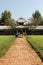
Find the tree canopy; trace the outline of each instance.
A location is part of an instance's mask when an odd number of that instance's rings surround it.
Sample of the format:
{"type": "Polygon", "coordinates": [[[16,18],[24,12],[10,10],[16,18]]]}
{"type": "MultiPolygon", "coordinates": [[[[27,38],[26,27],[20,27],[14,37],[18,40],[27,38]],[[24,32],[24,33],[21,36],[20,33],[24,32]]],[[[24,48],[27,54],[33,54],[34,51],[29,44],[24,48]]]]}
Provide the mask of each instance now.
{"type": "Polygon", "coordinates": [[[41,18],[41,15],[39,11],[37,10],[36,9],[35,13],[32,14],[33,19],[34,18],[38,18],[36,19],[41,18]]]}
{"type": "MultiPolygon", "coordinates": [[[[2,14],[1,14],[1,18],[0,18],[0,25],[11,25],[12,27],[15,27],[16,26],[16,24],[14,19],[12,19],[12,15],[11,15],[11,12],[6,10],[4,12],[2,12],[2,14]],[[14,23],[13,22],[14,22],[14,23]],[[12,25],[13,25],[13,26],[12,25]]],[[[27,26],[28,24],[31,25],[32,24],[32,25],[39,25],[40,24],[40,25],[43,25],[43,19],[40,12],[37,10],[32,14],[32,18],[29,19],[29,21],[31,21],[31,23],[28,22],[27,26]]],[[[27,20],[25,20],[24,18],[19,18],[20,19],[20,21],[27,21],[27,20]]]]}
{"type": "Polygon", "coordinates": [[[11,12],[6,10],[3,12],[2,11],[0,22],[1,25],[9,25],[13,28],[16,26],[15,21],[16,20],[12,19],[11,14],[11,12]]]}
{"type": "Polygon", "coordinates": [[[7,24],[8,25],[10,23],[11,19],[11,12],[6,10],[3,12],[2,12],[1,16],[1,20],[2,24],[7,24]]]}
{"type": "Polygon", "coordinates": [[[41,14],[37,9],[32,15],[32,21],[34,25],[39,25],[42,19],[41,14]]]}

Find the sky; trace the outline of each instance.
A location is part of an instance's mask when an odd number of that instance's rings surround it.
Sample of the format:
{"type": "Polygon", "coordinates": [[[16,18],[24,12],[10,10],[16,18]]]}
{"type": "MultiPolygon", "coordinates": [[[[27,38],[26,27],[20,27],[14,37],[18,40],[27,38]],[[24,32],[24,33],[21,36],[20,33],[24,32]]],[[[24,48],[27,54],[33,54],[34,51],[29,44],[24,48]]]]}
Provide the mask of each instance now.
{"type": "Polygon", "coordinates": [[[32,13],[36,12],[35,11],[35,10],[39,10],[42,16],[43,16],[43,0],[0,0],[0,15],[1,17],[1,13],[5,10],[11,11],[12,15],[12,18],[18,19],[20,17],[26,18],[27,19],[31,17],[32,17],[32,13]]]}

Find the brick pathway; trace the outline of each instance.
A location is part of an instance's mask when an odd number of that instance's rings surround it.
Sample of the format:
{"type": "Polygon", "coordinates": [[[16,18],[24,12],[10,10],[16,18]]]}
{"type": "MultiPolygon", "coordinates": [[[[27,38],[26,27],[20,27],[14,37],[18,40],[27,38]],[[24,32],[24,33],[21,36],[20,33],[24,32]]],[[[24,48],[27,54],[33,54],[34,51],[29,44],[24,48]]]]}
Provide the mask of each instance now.
{"type": "Polygon", "coordinates": [[[0,59],[0,65],[43,65],[42,61],[41,60],[35,52],[30,46],[26,40],[24,36],[23,38],[17,38],[14,44],[13,46],[12,44],[12,46],[3,58],[0,59]]]}

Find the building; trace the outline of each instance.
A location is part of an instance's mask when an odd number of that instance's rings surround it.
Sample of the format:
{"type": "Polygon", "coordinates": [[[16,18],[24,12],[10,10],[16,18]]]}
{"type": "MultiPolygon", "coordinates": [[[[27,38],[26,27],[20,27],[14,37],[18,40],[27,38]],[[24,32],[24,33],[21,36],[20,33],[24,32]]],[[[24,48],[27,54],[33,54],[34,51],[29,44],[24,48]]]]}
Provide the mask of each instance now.
{"type": "Polygon", "coordinates": [[[23,26],[26,21],[25,18],[21,18],[23,17],[19,18],[17,21],[17,23],[20,27],[22,25],[23,26]]]}
{"type": "Polygon", "coordinates": [[[0,35],[13,35],[17,33],[17,32],[22,33],[20,34],[27,33],[29,35],[30,34],[31,36],[32,32],[34,33],[32,34],[39,35],[43,35],[43,26],[37,26],[34,30],[34,31],[31,30],[33,29],[30,29],[30,28],[26,26],[23,26],[19,27],[21,26],[16,26],[16,28],[12,29],[11,26],[0,26],[0,35]]]}
{"type": "Polygon", "coordinates": [[[21,34],[25,33],[29,35],[31,35],[33,31],[33,35],[34,34],[37,35],[35,34],[40,35],[38,34],[43,35],[43,26],[36,26],[34,29],[34,30],[28,26],[24,25],[24,23],[28,22],[23,18],[19,18],[17,21],[17,26],[13,29],[12,30],[11,26],[7,26],[3,25],[2,27],[0,24],[0,35],[13,35],[17,33],[17,32],[21,34]]]}

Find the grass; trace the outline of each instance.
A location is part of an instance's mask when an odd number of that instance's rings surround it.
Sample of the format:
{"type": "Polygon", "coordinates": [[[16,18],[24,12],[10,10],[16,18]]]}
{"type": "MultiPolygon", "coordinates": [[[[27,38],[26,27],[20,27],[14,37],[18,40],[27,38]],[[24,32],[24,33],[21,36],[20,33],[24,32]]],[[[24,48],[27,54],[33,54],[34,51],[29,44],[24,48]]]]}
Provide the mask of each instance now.
{"type": "Polygon", "coordinates": [[[15,39],[15,36],[0,36],[0,56],[1,58],[4,54],[5,56],[5,54],[8,50],[10,46],[11,46],[15,39]]]}
{"type": "Polygon", "coordinates": [[[36,53],[37,51],[39,55],[43,60],[43,35],[31,35],[27,36],[27,39],[31,44],[36,51],[36,53]]]}

